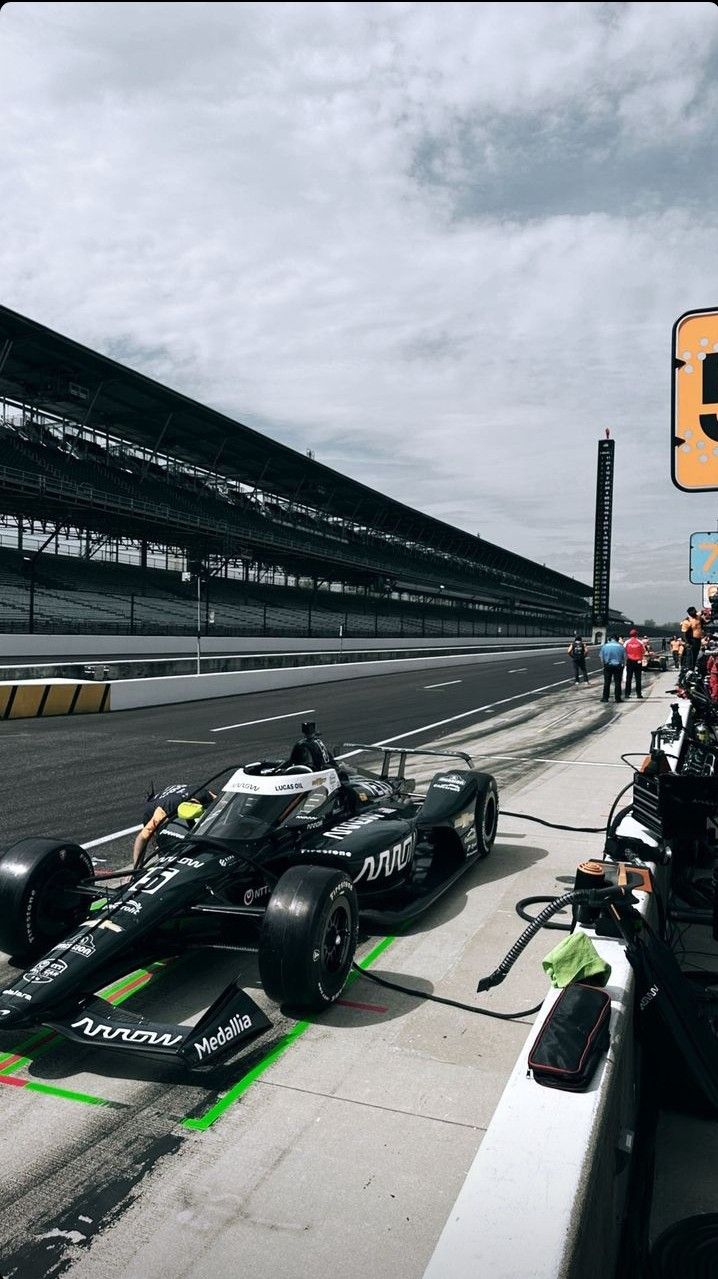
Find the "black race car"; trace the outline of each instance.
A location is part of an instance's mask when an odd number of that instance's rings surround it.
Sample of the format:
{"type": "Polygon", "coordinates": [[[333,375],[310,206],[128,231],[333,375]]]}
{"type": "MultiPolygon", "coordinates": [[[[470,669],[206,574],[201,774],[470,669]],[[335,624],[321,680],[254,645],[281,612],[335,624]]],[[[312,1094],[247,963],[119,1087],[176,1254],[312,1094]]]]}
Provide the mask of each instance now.
{"type": "Polygon", "coordinates": [[[156,833],[154,846],[127,883],[111,889],[109,879],[97,879],[91,856],[82,846],[64,839],[27,838],[0,854],[0,949],[30,964],[0,995],[0,1031],[42,1023],[79,1042],[178,1057],[193,1069],[206,1066],[271,1024],[263,1012],[237,984],[232,982],[195,1026],[153,1024],[101,999],[94,993],[136,963],[182,953],[188,946],[256,948],[262,985],[272,1000],[298,1010],[321,1010],[339,997],[351,968],[360,926],[367,932],[390,931],[419,915],[492,848],[497,829],[498,795],[494,777],[472,769],[469,756],[458,753],[346,745],[383,755],[380,771],[346,771],[330,754],[311,724],[306,724],[287,761],[265,760],[231,770],[219,793],[196,822],[179,812],[156,833]],[[421,796],[405,773],[407,756],[434,755],[460,759],[461,765],[436,773],[421,796]]]}

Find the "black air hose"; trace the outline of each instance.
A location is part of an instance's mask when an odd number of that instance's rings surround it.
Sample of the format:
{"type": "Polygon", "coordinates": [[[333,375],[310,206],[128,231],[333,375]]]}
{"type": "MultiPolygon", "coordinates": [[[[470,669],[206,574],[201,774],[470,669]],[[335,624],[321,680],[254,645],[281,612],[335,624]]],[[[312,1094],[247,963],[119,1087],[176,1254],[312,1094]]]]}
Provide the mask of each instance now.
{"type": "Polygon", "coordinates": [[[624,897],[630,890],[615,885],[601,890],[584,889],[567,893],[549,903],[535,918],[523,932],[500,963],[492,973],[480,979],[477,986],[477,992],[482,992],[501,983],[528,944],[550,918],[566,906],[575,904],[598,907],[624,897]]]}

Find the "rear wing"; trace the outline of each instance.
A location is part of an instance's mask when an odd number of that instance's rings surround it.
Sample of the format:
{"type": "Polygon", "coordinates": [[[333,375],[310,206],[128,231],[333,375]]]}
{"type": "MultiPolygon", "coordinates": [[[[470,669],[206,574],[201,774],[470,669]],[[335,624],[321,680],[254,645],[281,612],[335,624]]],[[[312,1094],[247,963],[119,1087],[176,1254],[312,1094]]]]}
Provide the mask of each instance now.
{"type": "Polygon", "coordinates": [[[388,779],[391,775],[400,780],[404,780],[406,756],[428,756],[440,758],[459,758],[469,767],[473,766],[472,758],[466,753],[459,751],[446,751],[417,748],[395,747],[351,742],[347,742],[342,744],[342,750],[349,748],[382,755],[381,779],[388,779]],[[391,773],[391,760],[394,755],[399,755],[397,772],[391,773]]]}

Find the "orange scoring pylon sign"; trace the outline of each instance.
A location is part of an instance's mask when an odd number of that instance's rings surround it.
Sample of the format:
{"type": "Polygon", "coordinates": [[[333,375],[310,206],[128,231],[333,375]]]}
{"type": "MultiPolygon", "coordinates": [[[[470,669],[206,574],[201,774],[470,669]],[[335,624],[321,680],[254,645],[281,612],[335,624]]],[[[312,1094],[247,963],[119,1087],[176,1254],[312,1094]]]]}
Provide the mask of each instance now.
{"type": "Polygon", "coordinates": [[[718,490],[718,307],[686,313],[677,320],[673,328],[672,367],[672,481],[678,488],[688,491],[718,490]]]}

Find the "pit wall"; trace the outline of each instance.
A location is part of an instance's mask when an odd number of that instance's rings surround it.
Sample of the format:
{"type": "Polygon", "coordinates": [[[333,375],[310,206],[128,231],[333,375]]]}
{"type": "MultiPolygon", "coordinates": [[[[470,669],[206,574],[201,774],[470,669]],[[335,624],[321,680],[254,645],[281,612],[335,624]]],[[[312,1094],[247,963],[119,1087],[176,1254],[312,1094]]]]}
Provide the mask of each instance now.
{"type": "MultiPolygon", "coordinates": [[[[516,1279],[604,1279],[615,1274],[636,1128],[636,1050],[633,1020],[635,980],[623,943],[580,928],[612,967],[607,990],[611,998],[610,1048],[588,1091],[575,1093],[539,1086],[528,1072],[528,1054],[560,992],[551,989],[526,1041],[422,1279],[516,1279]]],[[[640,839],[648,848],[658,848],[654,837],[629,814],[619,824],[619,833],[640,839]]],[[[656,929],[657,925],[656,895],[636,891],[638,911],[656,929]]],[[[647,860],[660,899],[667,899],[671,864],[657,866],[647,860]]],[[[689,726],[690,703],[678,704],[685,730],[689,726]]],[[[674,772],[683,744],[678,741],[669,759],[674,772]]]]}
{"type": "MultiPolygon", "coordinates": [[[[635,1117],[635,1067],[632,1019],[634,979],[622,945],[587,932],[612,969],[608,990],[612,1005],[610,1050],[587,1092],[575,1093],[540,1087],[528,1073],[528,1053],[560,991],[550,991],[525,1044],[422,1279],[480,1279],[513,1279],[531,1275],[533,1279],[605,1279],[614,1274],[628,1181],[635,1117]]],[[[643,896],[642,912],[652,915],[652,903],[643,896]]]]}

